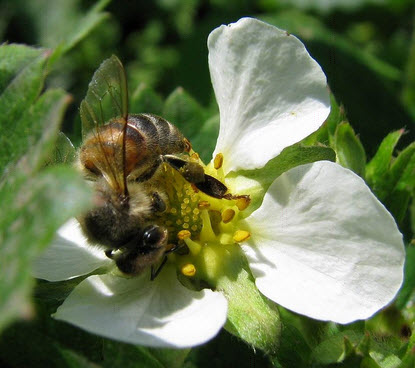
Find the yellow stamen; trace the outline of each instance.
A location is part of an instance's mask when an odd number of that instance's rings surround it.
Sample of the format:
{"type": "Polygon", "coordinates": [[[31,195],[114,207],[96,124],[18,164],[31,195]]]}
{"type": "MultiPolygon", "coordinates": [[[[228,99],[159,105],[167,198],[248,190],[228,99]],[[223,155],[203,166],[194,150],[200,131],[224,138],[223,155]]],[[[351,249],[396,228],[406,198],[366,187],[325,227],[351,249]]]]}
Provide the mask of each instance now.
{"type": "Polygon", "coordinates": [[[238,230],[234,233],[233,240],[238,243],[249,239],[251,235],[248,231],[242,230],[238,230]]]}
{"type": "Polygon", "coordinates": [[[236,200],[236,203],[235,203],[239,210],[242,211],[247,208],[250,203],[250,199],[249,196],[242,196],[236,200]]]}
{"type": "Polygon", "coordinates": [[[198,243],[189,238],[185,238],[184,241],[188,247],[191,254],[194,255],[198,255],[200,252],[202,248],[201,244],[198,243]]]}
{"type": "Polygon", "coordinates": [[[219,153],[215,156],[214,161],[214,168],[217,170],[221,168],[223,164],[223,154],[221,153],[219,153]]]}
{"type": "Polygon", "coordinates": [[[200,239],[203,241],[211,241],[215,240],[216,236],[212,228],[212,227],[209,214],[207,210],[203,210],[202,212],[201,210],[202,228],[200,234],[200,239]]]}
{"type": "Polygon", "coordinates": [[[178,232],[177,236],[179,240],[183,240],[189,238],[190,238],[191,234],[191,232],[187,230],[182,230],[178,232]]]}
{"type": "Polygon", "coordinates": [[[233,209],[229,208],[226,208],[221,214],[222,222],[225,223],[229,223],[233,219],[235,215],[235,211],[233,209]]]}
{"type": "Polygon", "coordinates": [[[196,273],[196,269],[194,265],[189,263],[182,266],[181,269],[182,274],[189,277],[193,277],[196,273]]]}
{"type": "Polygon", "coordinates": [[[210,203],[207,201],[200,201],[198,204],[198,208],[199,210],[208,209],[210,207],[210,203]]]}

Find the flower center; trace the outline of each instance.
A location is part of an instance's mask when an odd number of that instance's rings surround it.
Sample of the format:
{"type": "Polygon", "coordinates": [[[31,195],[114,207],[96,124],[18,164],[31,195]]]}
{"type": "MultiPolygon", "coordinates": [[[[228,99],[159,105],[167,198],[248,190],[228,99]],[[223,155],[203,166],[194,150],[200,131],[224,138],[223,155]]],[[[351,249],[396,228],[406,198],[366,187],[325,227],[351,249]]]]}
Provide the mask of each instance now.
{"type": "MultiPolygon", "coordinates": [[[[182,275],[207,282],[214,282],[223,271],[226,258],[232,253],[232,247],[250,237],[250,233],[239,227],[240,215],[249,205],[249,196],[225,193],[225,198],[218,199],[210,196],[200,191],[193,185],[187,182],[178,172],[166,166],[169,180],[166,184],[166,192],[169,198],[169,209],[158,217],[158,224],[167,227],[169,234],[169,241],[176,250],[168,255],[168,261],[176,264],[177,268],[182,275]]],[[[214,159],[212,167],[207,167],[199,160],[200,164],[204,166],[205,172],[226,185],[222,167],[224,158],[222,154],[218,154],[214,159]]]]}

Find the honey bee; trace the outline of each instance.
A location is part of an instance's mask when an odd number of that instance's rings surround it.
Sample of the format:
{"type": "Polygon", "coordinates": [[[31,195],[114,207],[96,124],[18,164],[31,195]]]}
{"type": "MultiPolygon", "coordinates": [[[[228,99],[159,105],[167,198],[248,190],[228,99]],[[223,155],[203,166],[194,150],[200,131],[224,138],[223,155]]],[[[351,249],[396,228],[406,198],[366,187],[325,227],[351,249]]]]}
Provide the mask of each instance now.
{"type": "Polygon", "coordinates": [[[191,160],[191,144],[176,127],[163,118],[150,114],[128,114],[127,82],[124,69],[117,56],[112,56],[101,64],[90,82],[87,94],[80,107],[83,135],[83,143],[78,152],[76,165],[88,181],[93,183],[95,206],[79,218],[82,230],[90,242],[101,245],[108,257],[114,260],[119,270],[126,274],[137,275],[150,266],[152,280],[159,273],[166,259],[166,253],[173,250],[168,242],[168,230],[154,222],[154,215],[163,213],[168,205],[168,197],[163,189],[164,171],[160,168],[166,164],[180,173],[184,179],[206,194],[218,198],[226,198],[227,187],[218,180],[206,174],[197,160],[191,160]]]}

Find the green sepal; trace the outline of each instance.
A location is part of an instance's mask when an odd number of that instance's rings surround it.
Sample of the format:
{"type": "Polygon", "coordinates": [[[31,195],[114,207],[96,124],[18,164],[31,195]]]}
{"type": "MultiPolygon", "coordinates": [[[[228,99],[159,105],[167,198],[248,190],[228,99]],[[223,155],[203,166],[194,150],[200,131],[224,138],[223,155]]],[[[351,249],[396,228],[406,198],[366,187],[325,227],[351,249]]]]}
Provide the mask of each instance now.
{"type": "Polygon", "coordinates": [[[415,143],[412,143],[401,152],[392,164],[388,173],[387,182],[387,188],[389,189],[385,200],[385,204],[394,216],[398,224],[401,225],[405,217],[411,198],[415,192],[415,143]]]}
{"type": "Polygon", "coordinates": [[[415,244],[410,244],[406,249],[406,255],[404,273],[404,282],[402,287],[399,292],[398,296],[396,300],[396,307],[400,310],[404,308],[406,304],[410,301],[411,295],[415,295],[415,244]]]}
{"type": "Polygon", "coordinates": [[[415,142],[406,147],[395,159],[393,156],[394,149],[400,137],[403,133],[403,129],[392,133],[387,136],[382,143],[377,153],[367,167],[367,180],[372,189],[380,200],[384,203],[394,216],[398,224],[402,225],[412,196],[415,190],[415,142]]]}
{"type": "Polygon", "coordinates": [[[337,127],[342,121],[347,120],[343,108],[337,104],[336,100],[333,94],[330,93],[330,102],[331,108],[330,113],[323,125],[316,131],[304,139],[300,142],[302,145],[309,146],[314,146],[320,144],[334,146],[334,137],[337,127]]]}
{"type": "Polygon", "coordinates": [[[311,356],[311,361],[321,364],[329,364],[338,363],[343,361],[351,354],[355,351],[355,347],[359,344],[362,339],[362,334],[352,330],[349,331],[342,331],[328,338],[323,341],[313,349],[311,356]]]}
{"type": "Polygon", "coordinates": [[[271,355],[276,353],[279,345],[281,330],[281,323],[277,306],[261,294],[257,288],[254,280],[246,260],[240,248],[234,247],[232,254],[224,265],[225,269],[223,273],[216,281],[216,286],[217,290],[223,292],[228,301],[228,318],[224,328],[229,332],[240,338],[253,347],[258,348],[271,355]]]}
{"type": "Polygon", "coordinates": [[[230,173],[227,177],[227,183],[231,187],[237,187],[240,193],[246,192],[250,194],[251,200],[251,204],[244,212],[247,216],[260,206],[264,195],[267,190],[272,183],[277,178],[283,173],[297,166],[323,160],[334,161],[336,157],[335,153],[331,148],[322,146],[309,146],[305,147],[300,144],[296,144],[286,148],[276,157],[268,162],[263,168],[255,170],[242,170],[235,173],[230,173]]]}
{"type": "Polygon", "coordinates": [[[343,122],[337,126],[334,137],[334,145],[337,155],[337,162],[342,166],[351,170],[361,177],[365,176],[366,155],[362,144],[349,123],[343,122]]]}
{"type": "Polygon", "coordinates": [[[375,155],[370,162],[366,165],[366,179],[369,185],[378,193],[377,187],[381,186],[382,179],[388,170],[390,166],[391,161],[394,150],[399,140],[403,134],[405,130],[401,129],[389,134],[384,138],[377,151],[375,155]]]}
{"type": "Polygon", "coordinates": [[[402,359],[402,363],[400,364],[398,368],[411,368],[415,366],[415,334],[412,330],[412,335],[408,343],[408,345],[405,354],[402,359]]]}

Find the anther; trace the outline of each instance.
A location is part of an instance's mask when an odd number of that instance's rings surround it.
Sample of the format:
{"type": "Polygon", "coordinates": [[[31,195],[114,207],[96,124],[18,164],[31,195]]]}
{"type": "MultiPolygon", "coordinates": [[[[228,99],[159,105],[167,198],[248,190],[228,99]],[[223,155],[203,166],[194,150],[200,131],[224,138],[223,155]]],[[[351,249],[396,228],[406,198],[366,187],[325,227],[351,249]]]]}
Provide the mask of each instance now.
{"type": "Polygon", "coordinates": [[[221,153],[219,153],[215,156],[214,161],[214,168],[217,170],[221,168],[223,164],[223,154],[221,153]]]}
{"type": "Polygon", "coordinates": [[[178,232],[177,236],[179,240],[183,240],[191,237],[191,232],[187,230],[182,230],[178,232]]]}
{"type": "Polygon", "coordinates": [[[251,235],[248,231],[242,230],[238,230],[234,233],[233,240],[238,243],[249,239],[251,235]]]}
{"type": "Polygon", "coordinates": [[[229,223],[233,219],[235,215],[235,211],[233,209],[229,208],[227,209],[225,209],[221,214],[222,222],[225,223],[229,223]]]}
{"type": "Polygon", "coordinates": [[[193,277],[196,273],[196,269],[194,265],[189,263],[182,266],[181,269],[182,274],[189,277],[193,277]]]}
{"type": "Polygon", "coordinates": [[[251,201],[249,196],[242,196],[237,199],[235,205],[236,203],[237,208],[241,211],[242,211],[247,208],[251,201]]]}
{"type": "Polygon", "coordinates": [[[210,203],[207,201],[200,201],[198,204],[198,208],[199,210],[208,209],[210,207],[210,203]]]}

